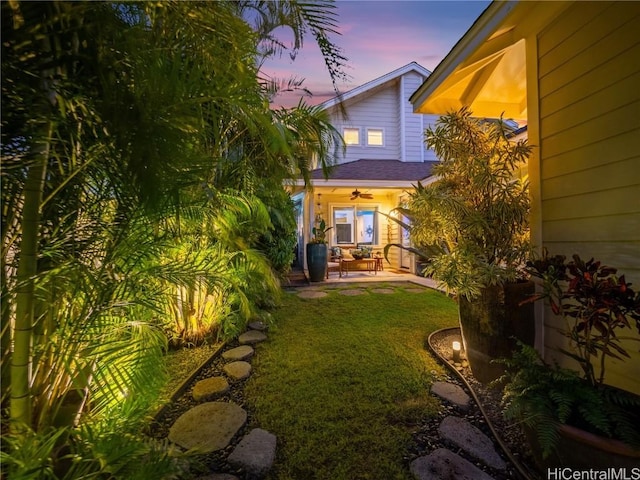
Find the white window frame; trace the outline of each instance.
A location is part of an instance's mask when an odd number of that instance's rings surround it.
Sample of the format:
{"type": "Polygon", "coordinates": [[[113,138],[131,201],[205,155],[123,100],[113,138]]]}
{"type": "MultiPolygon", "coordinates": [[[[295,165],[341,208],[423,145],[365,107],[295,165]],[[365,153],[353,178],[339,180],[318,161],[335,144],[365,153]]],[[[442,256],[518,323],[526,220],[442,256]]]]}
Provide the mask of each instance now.
{"type": "Polygon", "coordinates": [[[367,146],[378,147],[384,147],[385,145],[385,132],[383,128],[367,128],[367,134],[366,136],[367,146]],[[376,132],[380,132],[381,139],[381,143],[379,144],[375,144],[370,142],[369,132],[376,132]]]}
{"type": "MultiPolygon", "coordinates": [[[[359,243],[357,239],[358,235],[357,229],[358,227],[358,210],[372,210],[376,212],[381,211],[381,204],[363,204],[359,205],[347,204],[331,204],[330,206],[332,227],[333,225],[331,243],[334,246],[355,246],[359,243]],[[335,214],[335,210],[344,210],[350,208],[353,212],[353,223],[351,223],[351,241],[338,243],[337,234],[337,224],[335,214]]],[[[374,214],[374,223],[375,229],[372,235],[372,240],[371,247],[379,247],[380,237],[380,222],[378,216],[374,214]]]]}
{"type": "Polygon", "coordinates": [[[357,127],[343,127],[343,138],[347,146],[357,146],[361,145],[361,129],[357,127]],[[349,143],[347,140],[347,131],[352,132],[356,132],[357,134],[357,143],[349,143]]]}

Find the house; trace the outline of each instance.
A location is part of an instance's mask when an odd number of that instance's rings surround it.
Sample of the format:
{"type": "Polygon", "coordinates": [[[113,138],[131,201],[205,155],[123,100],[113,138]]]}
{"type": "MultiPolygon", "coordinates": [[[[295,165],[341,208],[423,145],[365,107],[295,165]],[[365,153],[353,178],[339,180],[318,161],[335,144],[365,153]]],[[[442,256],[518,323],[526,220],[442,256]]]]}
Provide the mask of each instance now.
{"type": "MultiPolygon", "coordinates": [[[[298,263],[304,265],[304,246],[309,241],[314,223],[321,216],[332,228],[329,233],[329,245],[351,248],[364,243],[380,251],[386,243],[408,241],[399,226],[376,212],[387,214],[399,205],[403,196],[419,181],[428,182],[436,155],[424,146],[424,130],[437,119],[437,115],[414,114],[408,98],[429,75],[430,71],[413,62],[321,104],[322,108],[329,113],[332,125],[342,134],[346,144],[345,153],[326,180],[319,169],[312,172],[312,193],[305,191],[302,181],[295,185],[292,194],[298,214],[299,238],[298,263]]],[[[412,257],[402,251],[392,251],[390,255],[391,267],[413,272],[415,267],[412,257]]]]}
{"type": "MultiPolygon", "coordinates": [[[[476,116],[513,118],[527,123],[529,142],[536,147],[528,165],[532,202],[531,227],[532,240],[538,249],[545,247],[552,253],[570,256],[575,253],[586,259],[593,257],[617,269],[640,289],[640,80],[640,2],[520,2],[493,2],[411,97],[414,113],[432,114],[468,106],[476,116]]],[[[613,361],[606,372],[609,383],[640,395],[640,355],[637,344],[629,343],[626,347],[633,357],[623,363],[613,361]]],[[[537,313],[537,347],[548,358],[561,340],[551,327],[559,320],[541,306],[537,313]]]]}

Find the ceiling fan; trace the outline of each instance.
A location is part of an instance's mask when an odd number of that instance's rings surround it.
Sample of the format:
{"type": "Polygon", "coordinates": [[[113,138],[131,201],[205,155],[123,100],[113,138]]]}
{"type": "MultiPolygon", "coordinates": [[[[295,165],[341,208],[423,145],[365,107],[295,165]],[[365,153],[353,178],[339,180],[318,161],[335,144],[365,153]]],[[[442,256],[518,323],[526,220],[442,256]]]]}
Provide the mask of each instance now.
{"type": "Polygon", "coordinates": [[[357,189],[352,192],[352,195],[351,200],[354,200],[358,198],[365,199],[373,199],[373,195],[368,193],[362,193],[358,190],[357,189]]]}

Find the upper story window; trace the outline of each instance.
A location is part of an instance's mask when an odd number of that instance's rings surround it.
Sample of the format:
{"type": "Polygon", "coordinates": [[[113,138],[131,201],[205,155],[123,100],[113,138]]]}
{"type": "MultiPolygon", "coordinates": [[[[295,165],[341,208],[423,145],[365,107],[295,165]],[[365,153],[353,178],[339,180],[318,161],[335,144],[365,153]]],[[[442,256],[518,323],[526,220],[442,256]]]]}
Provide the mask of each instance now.
{"type": "Polygon", "coordinates": [[[367,129],[367,145],[372,146],[384,146],[383,133],[383,129],[367,129]]]}
{"type": "Polygon", "coordinates": [[[343,137],[346,145],[360,145],[360,128],[343,128],[343,137]]]}

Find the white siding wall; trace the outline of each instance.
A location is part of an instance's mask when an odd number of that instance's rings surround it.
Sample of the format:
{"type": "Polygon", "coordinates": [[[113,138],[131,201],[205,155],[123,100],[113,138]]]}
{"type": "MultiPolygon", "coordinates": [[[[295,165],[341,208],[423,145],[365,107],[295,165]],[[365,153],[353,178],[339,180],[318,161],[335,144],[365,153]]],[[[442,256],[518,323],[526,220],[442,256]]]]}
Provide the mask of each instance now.
{"type": "MultiPolygon", "coordinates": [[[[636,288],[640,288],[640,38],[640,2],[579,2],[566,11],[538,37],[539,65],[542,240],[551,253],[560,253],[569,256],[576,252],[584,259],[595,258],[610,266],[617,267],[636,288]]],[[[609,367],[607,375],[609,382],[640,394],[640,356],[636,345],[629,345],[633,358],[615,368],[609,367]]],[[[551,349],[561,341],[547,328],[546,345],[551,349]]],[[[558,320],[546,315],[548,327],[558,320]]]]}
{"type": "Polygon", "coordinates": [[[427,150],[424,144],[424,130],[438,118],[436,115],[428,115],[414,114],[412,105],[409,101],[410,96],[420,87],[425,78],[416,72],[410,72],[404,76],[402,97],[402,101],[400,106],[404,113],[405,121],[405,130],[404,134],[405,146],[405,161],[424,161],[435,160],[435,156],[432,151],[427,150]]]}
{"type": "Polygon", "coordinates": [[[437,160],[433,152],[424,146],[424,131],[430,124],[434,124],[439,116],[414,114],[409,98],[422,83],[425,77],[412,70],[399,79],[390,82],[375,92],[366,92],[346,103],[347,120],[343,119],[335,106],[331,112],[331,121],[341,134],[344,127],[359,128],[361,144],[357,146],[348,146],[346,154],[341,163],[364,159],[390,159],[414,162],[437,160]],[[366,128],[383,128],[385,147],[366,146],[366,128]],[[404,125],[404,136],[402,133],[404,125]]]}
{"type": "Polygon", "coordinates": [[[343,162],[348,162],[363,159],[400,159],[400,146],[398,100],[397,88],[394,81],[393,84],[382,90],[374,93],[360,101],[348,105],[346,109],[348,116],[347,120],[340,118],[336,115],[332,115],[332,122],[341,134],[344,127],[360,128],[360,146],[348,146],[343,162]],[[382,128],[384,132],[384,147],[366,145],[366,128],[382,128]]]}

